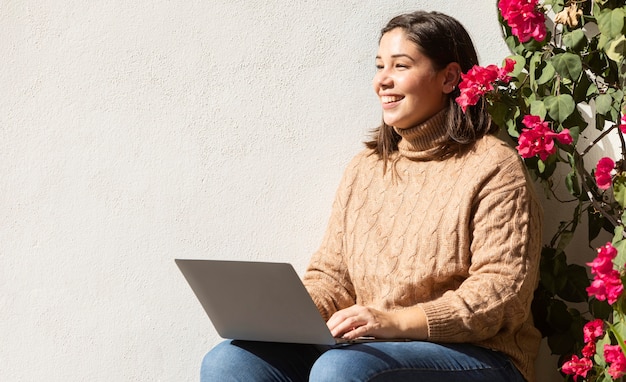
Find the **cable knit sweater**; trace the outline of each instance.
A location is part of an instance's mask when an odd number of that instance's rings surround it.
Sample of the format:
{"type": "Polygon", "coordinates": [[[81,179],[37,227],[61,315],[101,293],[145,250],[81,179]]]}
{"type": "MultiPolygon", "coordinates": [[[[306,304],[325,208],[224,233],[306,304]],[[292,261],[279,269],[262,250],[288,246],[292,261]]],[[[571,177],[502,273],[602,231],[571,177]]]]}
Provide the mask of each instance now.
{"type": "Polygon", "coordinates": [[[387,311],[420,305],[426,314],[429,341],[471,343],[503,352],[509,356],[528,381],[535,381],[534,364],[541,337],[531,320],[530,305],[538,280],[538,268],[541,246],[541,228],[542,212],[521,160],[509,146],[492,135],[484,136],[461,154],[441,160],[428,159],[446,136],[445,113],[441,112],[426,122],[411,129],[396,130],[402,137],[391,167],[383,174],[383,162],[370,150],[365,150],[356,156],[347,167],[336,195],[326,233],[320,248],[314,255],[304,276],[304,284],[326,320],[336,311],[357,304],[387,311]]]}

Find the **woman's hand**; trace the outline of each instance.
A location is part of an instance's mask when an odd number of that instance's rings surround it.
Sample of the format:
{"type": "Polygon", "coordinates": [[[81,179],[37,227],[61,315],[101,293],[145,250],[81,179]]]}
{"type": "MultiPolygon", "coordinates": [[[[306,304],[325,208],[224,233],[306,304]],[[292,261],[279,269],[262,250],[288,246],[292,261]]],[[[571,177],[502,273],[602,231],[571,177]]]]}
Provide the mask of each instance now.
{"type": "Polygon", "coordinates": [[[370,336],[380,338],[393,338],[393,325],[389,313],[376,310],[368,307],[357,305],[353,306],[334,313],[328,321],[327,324],[333,336],[337,338],[352,339],[365,336],[370,336]]]}
{"type": "Polygon", "coordinates": [[[427,328],[426,319],[421,308],[417,307],[410,308],[394,312],[384,312],[372,308],[359,305],[354,305],[350,307],[334,313],[328,321],[327,325],[335,338],[342,338],[350,340],[361,337],[368,336],[385,339],[400,338],[421,339],[425,339],[427,335],[427,328]]]}

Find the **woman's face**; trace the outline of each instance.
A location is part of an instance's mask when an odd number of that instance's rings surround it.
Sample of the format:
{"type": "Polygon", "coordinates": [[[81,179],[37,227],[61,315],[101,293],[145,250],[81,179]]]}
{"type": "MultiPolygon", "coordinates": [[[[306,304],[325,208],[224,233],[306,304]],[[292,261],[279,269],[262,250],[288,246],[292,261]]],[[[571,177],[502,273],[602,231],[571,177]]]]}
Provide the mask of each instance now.
{"type": "Polygon", "coordinates": [[[373,80],[373,87],[379,98],[383,109],[383,119],[386,124],[401,129],[410,128],[425,121],[444,108],[447,102],[447,94],[454,89],[446,82],[446,69],[437,71],[433,68],[432,61],[418,50],[417,45],[406,38],[406,34],[402,28],[396,28],[384,34],[380,41],[376,62],[377,72],[373,80]]]}

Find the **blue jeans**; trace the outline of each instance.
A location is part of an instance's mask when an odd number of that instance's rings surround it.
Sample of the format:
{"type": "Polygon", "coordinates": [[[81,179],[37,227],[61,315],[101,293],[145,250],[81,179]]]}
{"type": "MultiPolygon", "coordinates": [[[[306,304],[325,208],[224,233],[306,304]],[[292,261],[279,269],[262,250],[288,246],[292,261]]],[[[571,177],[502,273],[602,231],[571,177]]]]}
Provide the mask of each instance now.
{"type": "Polygon", "coordinates": [[[452,382],[486,381],[493,382],[523,382],[524,378],[507,357],[501,353],[468,344],[439,344],[419,341],[409,342],[375,342],[359,344],[328,346],[237,341],[228,340],[219,344],[204,357],[201,369],[201,382],[224,381],[270,381],[355,382],[385,382],[389,381],[452,382]]]}

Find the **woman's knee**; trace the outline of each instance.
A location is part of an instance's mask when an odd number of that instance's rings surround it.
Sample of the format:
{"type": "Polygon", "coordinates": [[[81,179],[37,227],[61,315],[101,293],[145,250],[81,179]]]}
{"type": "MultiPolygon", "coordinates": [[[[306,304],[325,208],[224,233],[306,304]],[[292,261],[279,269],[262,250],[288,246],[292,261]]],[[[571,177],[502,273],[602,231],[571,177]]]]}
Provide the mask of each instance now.
{"type": "Polygon", "coordinates": [[[200,380],[203,382],[220,381],[230,381],[243,380],[240,378],[245,378],[245,373],[253,367],[254,363],[259,361],[255,357],[239,347],[232,345],[231,341],[224,341],[217,345],[204,356],[201,366],[201,376],[200,380]]]}
{"type": "Polygon", "coordinates": [[[310,375],[310,382],[337,382],[360,381],[364,381],[369,378],[368,373],[371,369],[363,362],[367,362],[359,353],[345,349],[332,349],[321,355],[313,365],[310,375]]]}

